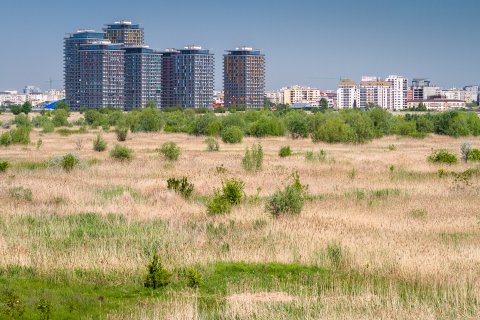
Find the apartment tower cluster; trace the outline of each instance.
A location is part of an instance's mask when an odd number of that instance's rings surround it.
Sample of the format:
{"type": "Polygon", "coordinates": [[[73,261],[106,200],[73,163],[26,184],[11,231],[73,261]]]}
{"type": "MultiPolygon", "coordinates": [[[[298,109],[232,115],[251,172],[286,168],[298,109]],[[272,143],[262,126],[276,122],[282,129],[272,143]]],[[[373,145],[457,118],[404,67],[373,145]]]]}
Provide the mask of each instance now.
{"type": "MultiPolygon", "coordinates": [[[[126,110],[145,107],[149,103],[153,103],[158,107],[179,106],[189,108],[208,108],[213,106],[215,61],[214,56],[209,50],[195,45],[188,46],[182,49],[168,49],[164,51],[153,50],[144,44],[144,29],[129,21],[119,21],[105,26],[102,33],[91,30],[80,30],[64,38],[64,73],[66,101],[74,110],[83,107],[94,109],[108,107],[126,110]]],[[[251,108],[263,107],[265,92],[265,56],[258,50],[247,47],[242,47],[234,50],[228,50],[224,57],[224,86],[226,107],[242,105],[251,108]]]]}
{"type": "Polygon", "coordinates": [[[339,109],[350,108],[364,108],[373,105],[379,106],[386,109],[397,110],[401,110],[407,107],[408,82],[406,78],[395,75],[391,75],[385,79],[381,79],[377,77],[363,77],[359,84],[349,79],[341,80],[337,92],[337,106],[339,109]]]}

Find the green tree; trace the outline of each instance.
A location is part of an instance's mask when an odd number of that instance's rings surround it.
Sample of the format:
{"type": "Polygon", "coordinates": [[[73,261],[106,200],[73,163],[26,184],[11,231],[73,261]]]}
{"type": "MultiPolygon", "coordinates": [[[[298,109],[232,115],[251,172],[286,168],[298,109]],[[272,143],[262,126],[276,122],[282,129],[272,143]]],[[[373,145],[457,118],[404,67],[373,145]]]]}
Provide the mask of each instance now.
{"type": "Polygon", "coordinates": [[[26,114],[30,113],[31,112],[33,107],[32,108],[32,104],[28,101],[26,102],[22,105],[22,112],[26,114]]]}
{"type": "Polygon", "coordinates": [[[324,98],[321,98],[320,103],[319,101],[320,108],[324,110],[328,109],[328,100],[324,98]]]}
{"type": "Polygon", "coordinates": [[[22,106],[20,105],[11,105],[9,108],[11,112],[15,115],[17,115],[21,113],[22,111],[22,106]]]}

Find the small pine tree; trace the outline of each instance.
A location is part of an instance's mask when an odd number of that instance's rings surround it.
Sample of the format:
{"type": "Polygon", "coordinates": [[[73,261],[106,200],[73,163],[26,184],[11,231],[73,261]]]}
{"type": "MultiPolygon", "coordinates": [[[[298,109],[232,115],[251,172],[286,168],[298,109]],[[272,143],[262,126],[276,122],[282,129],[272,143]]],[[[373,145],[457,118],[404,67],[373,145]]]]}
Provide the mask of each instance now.
{"type": "Polygon", "coordinates": [[[162,288],[166,286],[170,283],[171,273],[164,269],[162,265],[159,261],[158,255],[154,253],[151,263],[147,265],[147,273],[145,276],[144,286],[148,288],[156,289],[158,288],[162,288]]]}

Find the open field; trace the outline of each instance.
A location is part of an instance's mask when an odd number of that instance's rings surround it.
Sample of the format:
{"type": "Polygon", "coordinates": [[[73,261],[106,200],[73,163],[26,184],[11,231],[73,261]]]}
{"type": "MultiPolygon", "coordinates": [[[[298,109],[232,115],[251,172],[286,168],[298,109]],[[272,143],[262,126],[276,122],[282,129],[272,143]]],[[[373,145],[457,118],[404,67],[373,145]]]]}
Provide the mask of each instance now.
{"type": "Polygon", "coordinates": [[[31,134],[31,145],[0,147],[0,160],[8,160],[13,166],[5,173],[0,173],[0,292],[10,290],[22,298],[26,306],[25,318],[37,319],[36,301],[43,298],[52,303],[52,318],[75,319],[145,319],[157,318],[176,319],[360,319],[383,318],[447,319],[480,317],[480,179],[477,174],[465,180],[438,174],[439,169],[457,172],[479,167],[474,163],[461,163],[449,166],[430,164],[426,159],[433,149],[445,148],[458,155],[464,140],[480,147],[480,137],[457,138],[432,136],[422,139],[387,137],[362,145],[313,143],[310,139],[291,140],[285,137],[256,139],[246,137],[241,144],[220,144],[220,152],[207,152],[203,137],[180,134],[154,133],[130,133],[125,144],[134,150],[134,160],[124,163],[112,160],[107,153],[117,141],[114,132],[102,133],[109,146],[106,152],[93,152],[92,143],[98,130],[64,136],[55,133],[43,134],[36,128],[31,134]],[[265,199],[288,182],[293,172],[298,173],[310,196],[301,214],[274,219],[265,212],[265,199]],[[212,216],[207,214],[204,202],[225,178],[236,177],[243,181],[248,198],[228,215],[212,216]],[[144,268],[156,251],[163,265],[173,274],[172,284],[164,289],[152,291],[143,287],[144,268]],[[240,163],[246,148],[260,142],[265,153],[263,171],[247,174],[240,163]],[[85,164],[69,172],[47,168],[47,160],[69,152],[78,154],[85,164]],[[195,185],[194,198],[186,200],[167,189],[166,179],[185,176],[195,185]],[[166,141],[175,141],[183,152],[177,162],[167,162],[155,150],[166,141]],[[190,267],[202,273],[203,282],[198,289],[188,288],[184,275],[190,267]],[[327,152],[325,161],[305,161],[305,152],[322,150],[327,152]],[[291,157],[279,158],[278,150],[288,144],[294,153],[291,157]],[[43,140],[38,150],[35,142],[43,140]],[[30,189],[31,197],[22,192],[30,189]]]}

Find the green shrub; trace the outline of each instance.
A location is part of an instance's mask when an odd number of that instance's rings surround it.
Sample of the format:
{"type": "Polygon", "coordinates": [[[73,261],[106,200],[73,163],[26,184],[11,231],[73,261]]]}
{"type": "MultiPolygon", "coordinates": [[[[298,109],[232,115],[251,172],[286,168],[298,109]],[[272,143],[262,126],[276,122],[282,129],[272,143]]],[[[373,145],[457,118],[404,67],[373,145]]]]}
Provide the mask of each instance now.
{"type": "Polygon", "coordinates": [[[17,200],[20,200],[27,201],[31,202],[33,198],[33,194],[31,189],[22,187],[13,187],[8,190],[9,195],[13,198],[17,200]]]}
{"type": "Polygon", "coordinates": [[[2,293],[1,302],[0,306],[1,306],[0,312],[8,318],[5,319],[24,319],[24,314],[26,310],[26,307],[24,302],[19,295],[12,290],[8,289],[2,293]]]}
{"type": "Polygon", "coordinates": [[[468,161],[480,161],[480,149],[479,149],[473,148],[468,155],[468,161]]]}
{"type": "Polygon", "coordinates": [[[126,140],[128,133],[128,128],[126,127],[117,127],[115,131],[116,133],[117,141],[123,142],[121,141],[126,141],[126,140]]]}
{"type": "Polygon", "coordinates": [[[10,132],[12,144],[23,144],[25,145],[30,143],[30,136],[31,128],[23,126],[20,126],[15,129],[10,130],[10,132]]]}
{"type": "Polygon", "coordinates": [[[458,160],[456,156],[446,150],[442,149],[441,150],[437,150],[432,152],[432,154],[428,157],[428,161],[432,162],[433,163],[439,163],[454,164],[458,163],[458,160]]]}
{"type": "Polygon", "coordinates": [[[68,172],[72,170],[81,164],[81,161],[78,155],[68,153],[63,156],[54,157],[49,161],[48,166],[50,168],[57,168],[62,169],[68,172]]]}
{"type": "Polygon", "coordinates": [[[187,286],[191,288],[198,288],[202,283],[202,277],[200,273],[197,270],[193,269],[188,269],[186,274],[187,278],[187,286]]]}
{"type": "Polygon", "coordinates": [[[107,146],[107,144],[105,140],[104,140],[100,134],[97,134],[97,136],[95,140],[93,142],[93,149],[98,152],[102,152],[106,150],[107,146]]]}
{"type": "Polygon", "coordinates": [[[68,126],[69,126],[68,119],[69,114],[67,110],[63,109],[56,109],[53,113],[52,123],[53,123],[55,127],[68,126]]]}
{"type": "Polygon", "coordinates": [[[472,149],[472,145],[470,143],[466,142],[462,144],[461,149],[461,157],[462,161],[467,162],[469,157],[469,155],[472,149]]]}
{"type": "Polygon", "coordinates": [[[212,215],[223,214],[229,213],[231,211],[232,207],[232,206],[228,200],[224,195],[217,191],[215,191],[214,195],[208,199],[206,204],[207,210],[208,213],[212,215]]]}
{"type": "Polygon", "coordinates": [[[166,287],[170,283],[170,279],[172,275],[165,269],[159,261],[158,255],[154,254],[151,262],[147,266],[147,273],[145,276],[144,285],[145,287],[154,289],[166,287]]]}
{"type": "Polygon", "coordinates": [[[283,158],[286,157],[290,156],[292,155],[292,151],[290,147],[291,146],[285,146],[281,147],[281,148],[279,152],[279,156],[283,158]]]}
{"type": "Polygon", "coordinates": [[[183,177],[179,179],[175,178],[169,178],[167,181],[167,189],[172,190],[181,195],[186,199],[190,198],[191,194],[192,194],[194,189],[194,185],[192,183],[188,182],[188,178],[187,177],[183,177]]]}
{"type": "Polygon", "coordinates": [[[242,160],[242,165],[245,170],[251,172],[256,172],[261,170],[263,165],[263,157],[264,159],[263,149],[261,145],[259,144],[255,144],[257,145],[253,145],[251,149],[247,148],[247,149],[244,156],[242,160]]]}
{"type": "Polygon", "coordinates": [[[204,141],[207,145],[207,151],[213,152],[218,151],[219,151],[219,144],[217,140],[218,139],[212,138],[214,137],[209,137],[204,141]]]}
{"type": "Polygon", "coordinates": [[[47,133],[49,133],[54,132],[55,128],[55,127],[52,121],[49,120],[49,121],[44,122],[42,125],[42,132],[47,133]]]}
{"type": "Polygon", "coordinates": [[[284,190],[278,190],[271,196],[269,198],[265,207],[266,211],[275,217],[278,217],[285,214],[298,214],[302,211],[307,193],[307,186],[302,185],[299,178],[298,174],[293,174],[293,182],[289,185],[286,186],[284,190]]]}
{"type": "Polygon", "coordinates": [[[244,196],[244,186],[245,186],[243,182],[234,178],[227,180],[223,182],[222,186],[222,190],[223,194],[232,206],[233,205],[237,205],[240,203],[244,196]]]}
{"type": "Polygon", "coordinates": [[[0,135],[0,145],[4,146],[8,146],[12,144],[12,137],[10,133],[11,132],[5,132],[0,135]]]}
{"type": "Polygon", "coordinates": [[[61,162],[61,166],[65,171],[69,172],[74,169],[74,168],[80,164],[80,159],[75,155],[69,153],[64,156],[61,162]]]}
{"type": "Polygon", "coordinates": [[[221,192],[217,190],[215,191],[213,196],[207,200],[206,207],[207,205],[207,212],[212,215],[229,213],[233,206],[237,205],[241,202],[244,197],[244,183],[234,178],[222,182],[222,191],[221,192]]]}
{"type": "Polygon", "coordinates": [[[395,151],[396,150],[396,146],[394,144],[390,144],[388,147],[389,151],[395,151]]]}
{"type": "Polygon", "coordinates": [[[40,319],[44,320],[48,320],[51,319],[52,308],[52,304],[47,300],[45,298],[41,298],[38,302],[36,306],[36,308],[40,316],[40,319]]]}
{"type": "Polygon", "coordinates": [[[221,134],[222,140],[225,143],[235,144],[236,143],[241,143],[243,139],[244,134],[241,128],[237,126],[230,126],[223,130],[221,134]]]}
{"type": "Polygon", "coordinates": [[[36,144],[36,148],[38,151],[43,144],[43,140],[42,139],[38,139],[36,144]]]}
{"type": "Polygon", "coordinates": [[[164,158],[171,161],[177,161],[181,153],[180,149],[175,142],[167,142],[161,145],[160,151],[164,158]]]}
{"type": "Polygon", "coordinates": [[[116,144],[110,153],[110,157],[116,160],[123,161],[128,161],[132,160],[133,156],[133,151],[129,148],[125,146],[117,144],[116,144]]]}
{"type": "Polygon", "coordinates": [[[0,161],[0,173],[4,172],[10,167],[10,163],[7,161],[0,161]]]}
{"type": "Polygon", "coordinates": [[[310,161],[321,161],[321,162],[325,161],[327,153],[323,149],[316,153],[312,151],[307,151],[305,155],[305,160],[310,161]]]}

